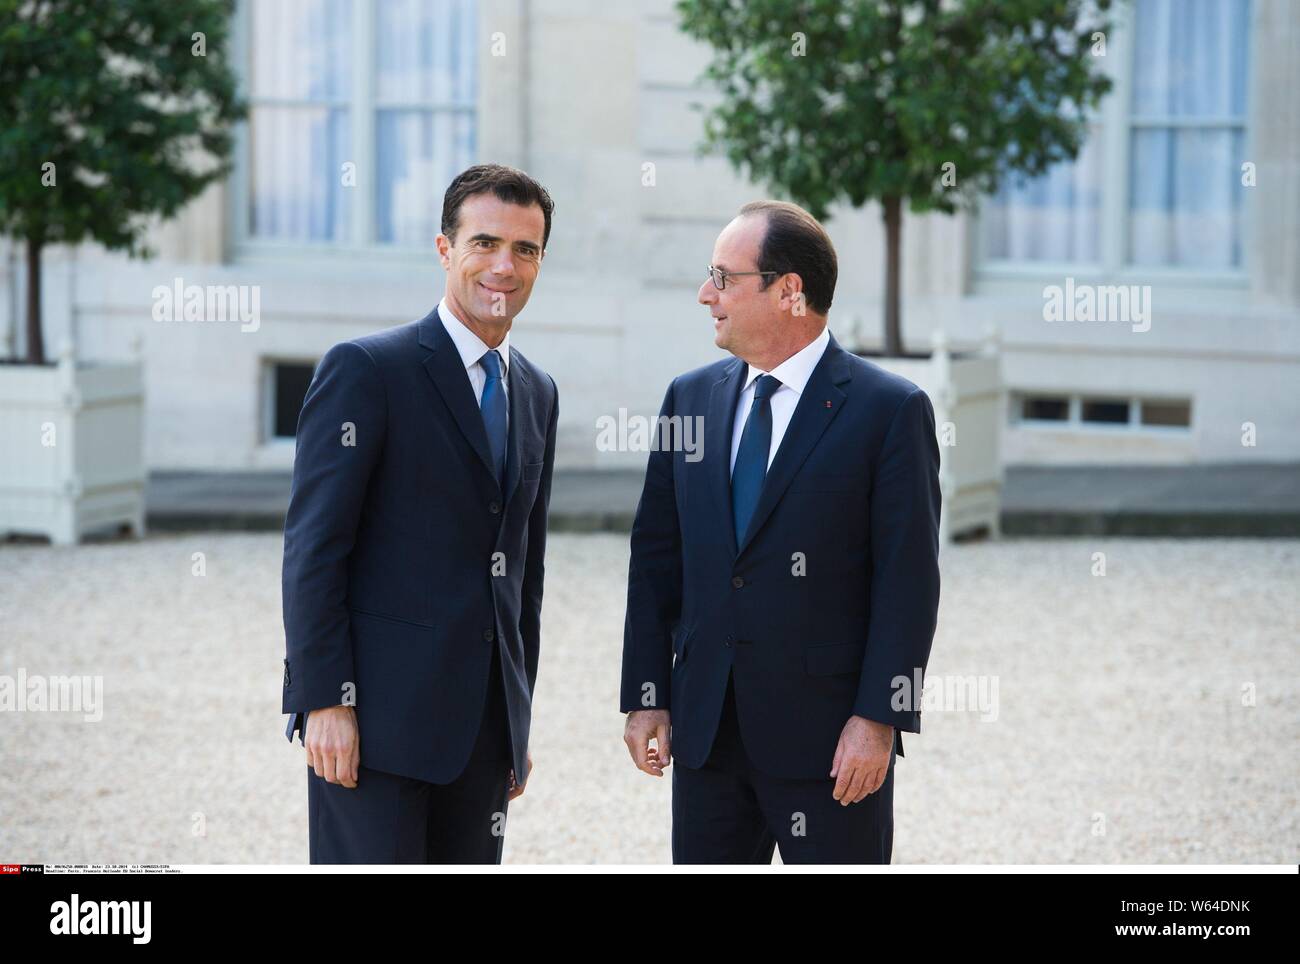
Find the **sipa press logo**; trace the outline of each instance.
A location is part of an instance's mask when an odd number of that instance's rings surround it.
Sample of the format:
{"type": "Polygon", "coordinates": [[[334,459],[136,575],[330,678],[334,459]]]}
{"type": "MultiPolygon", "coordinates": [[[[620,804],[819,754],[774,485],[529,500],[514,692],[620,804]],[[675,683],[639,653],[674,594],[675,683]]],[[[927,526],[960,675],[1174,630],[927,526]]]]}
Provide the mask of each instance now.
{"type": "Polygon", "coordinates": [[[55,935],[131,935],[135,944],[149,944],[151,931],[151,901],[80,901],[78,894],[73,893],[69,901],[57,901],[51,904],[50,932],[55,935]]]}

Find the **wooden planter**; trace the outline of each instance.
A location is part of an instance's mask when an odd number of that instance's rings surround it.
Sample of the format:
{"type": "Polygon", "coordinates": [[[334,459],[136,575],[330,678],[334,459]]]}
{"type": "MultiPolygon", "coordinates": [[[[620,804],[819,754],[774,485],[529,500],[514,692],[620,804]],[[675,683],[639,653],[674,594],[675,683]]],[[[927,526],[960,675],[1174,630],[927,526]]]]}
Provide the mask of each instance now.
{"type": "Polygon", "coordinates": [[[0,533],[46,535],[56,545],[74,544],[92,530],[128,525],[136,537],[144,536],[144,498],[146,474],[143,449],[143,363],[77,364],[70,345],[63,347],[58,365],[0,364],[0,516],[0,533]]]}
{"type": "Polygon", "coordinates": [[[943,332],[936,332],[932,340],[933,351],[927,358],[864,356],[872,363],[912,381],[928,394],[934,407],[941,463],[940,480],[942,493],[941,540],[983,530],[994,538],[1000,534],[1000,494],[1002,483],[1000,431],[1005,409],[998,338],[992,333],[978,351],[953,353],[943,332]]]}

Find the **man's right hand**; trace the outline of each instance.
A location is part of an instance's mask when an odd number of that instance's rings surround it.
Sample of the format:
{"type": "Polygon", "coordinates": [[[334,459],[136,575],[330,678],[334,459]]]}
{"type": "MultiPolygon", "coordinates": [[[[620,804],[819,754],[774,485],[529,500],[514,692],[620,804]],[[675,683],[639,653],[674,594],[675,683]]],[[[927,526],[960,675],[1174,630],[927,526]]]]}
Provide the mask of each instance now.
{"type": "Polygon", "coordinates": [[[653,776],[662,777],[663,771],[671,762],[670,737],[670,711],[663,709],[634,710],[628,713],[625,728],[625,742],[638,769],[653,776]],[[650,747],[651,738],[655,740],[656,747],[650,747]]]}
{"type": "Polygon", "coordinates": [[[348,704],[311,710],[307,715],[304,741],[308,763],[318,776],[331,783],[336,783],[348,788],[356,788],[359,764],[359,735],[354,708],[348,704]]]}

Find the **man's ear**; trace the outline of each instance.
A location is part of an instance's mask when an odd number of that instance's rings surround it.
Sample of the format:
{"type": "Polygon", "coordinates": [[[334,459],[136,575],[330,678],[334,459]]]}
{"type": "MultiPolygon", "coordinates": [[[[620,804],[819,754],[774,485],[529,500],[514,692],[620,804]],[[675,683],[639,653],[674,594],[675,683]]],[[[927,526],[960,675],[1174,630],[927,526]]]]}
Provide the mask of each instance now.
{"type": "Polygon", "coordinates": [[[440,233],[435,240],[435,245],[438,251],[443,268],[449,270],[450,251],[454,242],[445,235],[440,233]]]}
{"type": "Polygon", "coordinates": [[[782,279],[781,300],[784,305],[788,301],[791,310],[803,301],[803,286],[802,279],[797,273],[789,272],[782,279]]]}

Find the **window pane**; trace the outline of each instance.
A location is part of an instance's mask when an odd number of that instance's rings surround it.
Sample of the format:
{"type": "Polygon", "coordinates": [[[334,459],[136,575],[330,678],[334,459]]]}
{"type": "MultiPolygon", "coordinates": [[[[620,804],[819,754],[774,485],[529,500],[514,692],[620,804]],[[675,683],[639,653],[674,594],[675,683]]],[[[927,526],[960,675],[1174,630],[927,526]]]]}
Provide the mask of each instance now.
{"type": "Polygon", "coordinates": [[[1161,118],[1232,117],[1245,119],[1248,76],[1247,49],[1250,9],[1249,0],[1139,0],[1136,13],[1133,100],[1134,118],[1161,118]]]}
{"type": "Polygon", "coordinates": [[[981,218],[986,259],[995,260],[1094,263],[1100,260],[1100,191],[1103,136],[1100,128],[1094,126],[1082,145],[1079,156],[1073,161],[1060,163],[1040,177],[1021,184],[1016,176],[1006,178],[997,194],[985,202],[981,218]]]}
{"type": "Polygon", "coordinates": [[[1037,420],[1064,421],[1068,419],[1069,404],[1068,399],[1061,397],[1027,397],[1023,399],[1022,414],[1023,419],[1037,420]]]}
{"type": "Polygon", "coordinates": [[[377,0],[376,95],[380,103],[404,104],[425,103],[472,105],[475,97],[477,61],[477,4],[471,0],[377,0]]]}
{"type": "Polygon", "coordinates": [[[335,100],[348,98],[351,90],[351,33],[352,0],[253,0],[250,13],[250,93],[254,100],[271,97],[304,100],[335,100]]]}
{"type": "Polygon", "coordinates": [[[277,363],[274,368],[274,414],[273,437],[295,437],[298,418],[314,372],[314,366],[309,364],[277,363]]]}
{"type": "Polygon", "coordinates": [[[377,241],[414,245],[431,245],[439,232],[443,194],[454,176],[474,161],[474,114],[466,112],[381,110],[376,117],[376,150],[378,166],[376,210],[377,241]]]}
{"type": "Polygon", "coordinates": [[[1173,265],[1212,268],[1236,267],[1241,264],[1241,216],[1244,197],[1240,168],[1243,158],[1244,131],[1219,128],[1136,128],[1132,134],[1129,231],[1130,261],[1138,265],[1173,265]]]}
{"type": "Polygon", "coordinates": [[[1083,399],[1081,418],[1083,422],[1093,422],[1121,424],[1127,424],[1129,420],[1129,402],[1123,401],[1083,399]]]}
{"type": "Polygon", "coordinates": [[[347,239],[350,223],[350,206],[342,180],[342,169],[350,144],[350,124],[347,110],[309,107],[254,107],[251,113],[249,142],[252,161],[250,183],[250,233],[257,238],[305,241],[339,241],[347,239]]]}
{"type": "Polygon", "coordinates": [[[1134,121],[1179,121],[1178,126],[1138,122],[1131,132],[1128,255],[1132,264],[1222,269],[1241,265],[1241,222],[1244,191],[1241,181],[1247,111],[1249,0],[1140,0],[1137,6],[1132,112],[1134,121]]]}
{"type": "Polygon", "coordinates": [[[475,103],[477,94],[477,3],[471,0],[376,0],[376,97],[380,108],[375,115],[376,162],[375,201],[376,241],[412,245],[430,245],[439,232],[442,198],[450,179],[474,161],[476,149],[475,103]],[[440,105],[451,109],[417,109],[420,104],[440,105]]]}
{"type": "Polygon", "coordinates": [[[1172,401],[1150,400],[1144,399],[1141,404],[1141,421],[1143,425],[1164,426],[1175,426],[1186,427],[1190,425],[1190,403],[1186,401],[1172,401]]]}
{"type": "Polygon", "coordinates": [[[354,0],[250,0],[250,76],[251,106],[249,126],[249,234],[258,239],[324,242],[346,240],[350,228],[349,207],[342,185],[342,164],[350,158],[351,115],[348,106],[352,91],[351,20],[354,0]]]}

